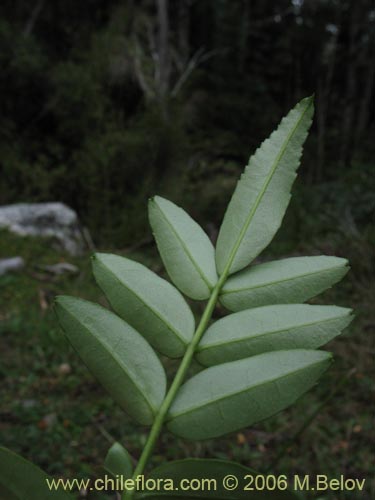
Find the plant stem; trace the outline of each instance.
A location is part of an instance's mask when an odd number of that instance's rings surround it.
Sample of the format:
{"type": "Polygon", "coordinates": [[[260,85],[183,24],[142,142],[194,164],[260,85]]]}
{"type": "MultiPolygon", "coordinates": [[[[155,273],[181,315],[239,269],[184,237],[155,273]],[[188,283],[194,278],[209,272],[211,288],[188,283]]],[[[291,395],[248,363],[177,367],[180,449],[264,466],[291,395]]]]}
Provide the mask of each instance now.
{"type": "MultiPolygon", "coordinates": [[[[156,416],[145,445],[133,475],[134,480],[142,474],[152,453],[162,428],[166,415],[180,387],[183,382],[194,355],[196,349],[208,325],[217,302],[218,297],[220,290],[226,279],[228,273],[223,273],[216,285],[213,289],[193,338],[187,349],[168,392],[156,416]]],[[[123,493],[122,500],[131,500],[135,493],[135,489],[123,493]]]]}

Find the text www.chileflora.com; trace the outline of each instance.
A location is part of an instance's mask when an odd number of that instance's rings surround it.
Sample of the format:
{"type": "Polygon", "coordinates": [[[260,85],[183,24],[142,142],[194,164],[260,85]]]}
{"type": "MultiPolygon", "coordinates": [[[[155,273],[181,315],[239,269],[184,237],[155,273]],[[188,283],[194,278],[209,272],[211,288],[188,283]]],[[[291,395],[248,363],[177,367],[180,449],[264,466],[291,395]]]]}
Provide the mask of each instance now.
{"type": "Polygon", "coordinates": [[[204,478],[187,478],[177,481],[167,478],[147,478],[143,475],[139,475],[136,479],[127,478],[121,475],[111,476],[106,475],[102,478],[98,478],[94,480],[88,479],[64,479],[60,478],[56,479],[51,478],[47,478],[46,482],[50,491],[62,489],[68,491],[78,490],[95,491],[117,490],[118,491],[179,491],[216,491],[217,487],[217,483],[216,479],[204,478]]]}

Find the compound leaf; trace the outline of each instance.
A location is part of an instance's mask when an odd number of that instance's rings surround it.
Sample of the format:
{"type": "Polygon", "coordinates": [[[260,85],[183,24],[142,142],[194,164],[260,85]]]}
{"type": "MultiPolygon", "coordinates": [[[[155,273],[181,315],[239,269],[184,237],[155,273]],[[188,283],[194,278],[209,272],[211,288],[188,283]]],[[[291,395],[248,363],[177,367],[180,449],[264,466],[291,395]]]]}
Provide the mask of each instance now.
{"type": "Polygon", "coordinates": [[[34,464],[4,447],[0,447],[0,500],[72,500],[72,497],[65,492],[62,487],[55,489],[49,487],[48,482],[53,481],[51,477],[34,464]]]}
{"type": "Polygon", "coordinates": [[[321,374],[327,369],[332,357],[328,352],[308,350],[291,350],[265,353],[249,358],[235,361],[207,368],[186,382],[180,389],[170,409],[168,425],[169,430],[180,437],[196,440],[215,438],[251,425],[275,414],[294,403],[300,396],[313,386],[321,374]]]}
{"type": "Polygon", "coordinates": [[[290,200],[290,190],[296,174],[302,152],[302,147],[305,140],[312,120],[313,108],[313,98],[306,98],[298,103],[281,122],[278,128],[260,147],[250,159],[249,163],[239,181],[228,207],[219,233],[216,250],[216,263],[219,274],[227,273],[231,274],[247,266],[269,243],[278,229],[290,200]]]}
{"type": "Polygon", "coordinates": [[[98,305],[85,300],[66,296],[61,296],[56,299],[55,308],[59,322],[69,341],[93,374],[123,409],[140,424],[148,425],[153,422],[154,416],[163,400],[166,389],[166,379],[164,370],[156,354],[144,338],[133,328],[113,313],[98,305]]]}
{"type": "Polygon", "coordinates": [[[115,312],[144,336],[153,347],[163,354],[172,357],[178,357],[183,356],[187,345],[191,340],[194,332],[194,317],[188,305],[178,290],[169,283],[144,266],[134,261],[112,254],[96,253],[93,258],[93,269],[96,280],[108,299],[115,312]]]}
{"type": "MultiPolygon", "coordinates": [[[[160,480],[164,488],[157,492],[147,491],[136,495],[136,499],[161,500],[179,499],[190,500],[203,500],[207,499],[228,500],[297,500],[298,496],[292,492],[275,487],[274,491],[251,491],[251,477],[260,476],[253,470],[231,461],[210,459],[184,459],[163,464],[151,471],[147,479],[160,480]],[[232,490],[224,488],[224,483],[232,486],[232,490]],[[238,481],[237,486],[233,488],[233,481],[238,481]]],[[[272,481],[270,489],[274,486],[272,481]]]]}
{"type": "Polygon", "coordinates": [[[352,320],[351,309],[333,306],[306,305],[297,304],[293,305],[285,305],[265,306],[235,313],[217,321],[206,332],[198,347],[196,357],[201,364],[209,366],[245,358],[266,352],[293,349],[315,349],[325,344],[338,335],[352,320]]]}
{"type": "Polygon", "coordinates": [[[224,285],[221,292],[220,301],[226,308],[232,311],[237,311],[265,305],[283,303],[301,303],[319,294],[342,279],[349,269],[347,260],[342,258],[327,256],[312,256],[310,257],[294,257],[252,266],[230,277],[224,285]]]}
{"type": "Polygon", "coordinates": [[[112,475],[116,478],[116,475],[121,476],[125,478],[131,478],[133,470],[132,460],[127,450],[119,443],[115,442],[110,448],[107,453],[104,463],[104,468],[112,475]]]}
{"type": "Polygon", "coordinates": [[[149,218],[161,257],[172,281],[183,293],[196,300],[207,299],[210,295],[211,289],[215,286],[217,279],[215,263],[215,253],[213,245],[207,235],[199,225],[182,209],[166,199],[157,196],[149,201],[149,218]]]}

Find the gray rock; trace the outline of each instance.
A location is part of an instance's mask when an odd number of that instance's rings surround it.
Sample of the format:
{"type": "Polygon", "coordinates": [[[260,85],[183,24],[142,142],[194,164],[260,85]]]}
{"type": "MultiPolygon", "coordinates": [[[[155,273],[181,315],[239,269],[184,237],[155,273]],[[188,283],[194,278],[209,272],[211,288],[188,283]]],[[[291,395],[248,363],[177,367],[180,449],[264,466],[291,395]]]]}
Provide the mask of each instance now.
{"type": "Polygon", "coordinates": [[[40,269],[52,274],[59,275],[70,273],[71,274],[78,274],[80,269],[76,266],[70,263],[66,262],[61,262],[53,265],[38,266],[39,268],[40,269]]]}
{"type": "Polygon", "coordinates": [[[24,259],[21,257],[17,256],[17,257],[8,258],[4,259],[0,259],[0,276],[6,274],[6,273],[21,270],[25,265],[24,259]]]}
{"type": "Polygon", "coordinates": [[[31,236],[48,237],[53,239],[58,243],[60,248],[66,251],[72,255],[80,255],[84,252],[86,245],[80,226],[76,212],[71,209],[63,203],[53,202],[49,203],[27,203],[9,205],[0,207],[0,228],[5,228],[15,234],[22,236],[31,236]]]}
{"type": "Polygon", "coordinates": [[[21,406],[25,409],[30,409],[35,407],[38,406],[38,401],[34,399],[25,399],[20,401],[21,406]]]}

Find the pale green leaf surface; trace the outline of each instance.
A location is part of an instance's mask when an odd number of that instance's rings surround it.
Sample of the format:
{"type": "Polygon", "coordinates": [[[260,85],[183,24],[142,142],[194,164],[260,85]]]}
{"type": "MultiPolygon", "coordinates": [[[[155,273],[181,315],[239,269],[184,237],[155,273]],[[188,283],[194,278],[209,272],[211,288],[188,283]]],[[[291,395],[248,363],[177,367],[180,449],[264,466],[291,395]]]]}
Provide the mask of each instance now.
{"type": "Polygon", "coordinates": [[[128,323],[139,331],[153,347],[163,354],[172,357],[178,357],[183,356],[187,345],[191,340],[194,332],[194,317],[189,307],[180,292],[168,282],[144,266],[134,261],[112,254],[97,253],[93,258],[93,270],[97,282],[107,297],[114,310],[128,323]]]}
{"type": "Polygon", "coordinates": [[[313,98],[306,98],[298,103],[281,122],[279,126],[261,146],[250,159],[249,163],[237,184],[235,191],[229,204],[219,234],[216,249],[216,259],[217,269],[220,275],[227,272],[231,274],[245,267],[269,244],[280,225],[289,202],[291,187],[294,181],[302,152],[302,146],[307,136],[308,130],[311,124],[313,111],[313,98]]]}
{"type": "Polygon", "coordinates": [[[153,422],[154,416],[163,400],[166,389],[166,379],[164,370],[156,354],[144,338],[133,328],[113,313],[98,305],[85,300],[72,297],[61,296],[56,299],[55,308],[59,322],[69,341],[93,374],[100,382],[118,404],[135,420],[141,424],[148,425],[153,422]]]}
{"type": "Polygon", "coordinates": [[[198,347],[196,356],[198,361],[205,366],[209,366],[245,358],[266,352],[273,351],[295,349],[315,349],[325,344],[342,332],[352,319],[351,309],[334,306],[326,306],[293,304],[295,305],[282,305],[266,306],[243,311],[228,316],[215,322],[206,332],[198,347]]]}
{"type": "Polygon", "coordinates": [[[312,256],[310,257],[294,257],[252,266],[230,277],[225,284],[221,292],[220,301],[226,308],[232,311],[237,311],[265,305],[283,303],[301,303],[319,294],[342,279],[349,269],[347,260],[342,258],[327,256],[312,256]]]}
{"type": "Polygon", "coordinates": [[[206,481],[201,483],[202,487],[195,491],[191,489],[184,491],[181,487],[177,490],[167,490],[155,492],[150,491],[141,493],[135,496],[137,499],[160,500],[167,499],[202,500],[206,499],[225,500],[295,500],[300,498],[292,492],[276,490],[274,491],[254,491],[246,490],[246,486],[250,485],[250,476],[258,475],[255,471],[234,462],[222,460],[208,459],[185,459],[166,463],[151,471],[148,478],[156,480],[160,479],[167,480],[172,479],[175,486],[182,484],[186,487],[188,483],[185,481],[192,481],[192,486],[196,486],[198,482],[191,480],[206,481]],[[238,486],[232,491],[224,488],[222,480],[229,475],[234,476],[238,481],[238,486]],[[210,488],[206,480],[211,480],[210,488]]]}
{"type": "Polygon", "coordinates": [[[209,297],[211,289],[215,286],[217,279],[214,248],[208,236],[198,224],[182,209],[166,199],[157,196],[149,201],[149,219],[162,260],[172,281],[183,293],[196,300],[205,299],[209,297]]]}
{"type": "Polygon", "coordinates": [[[215,438],[251,425],[275,414],[294,403],[300,396],[313,386],[319,377],[329,366],[332,357],[328,352],[308,350],[292,350],[271,352],[207,368],[186,382],[180,389],[170,409],[168,425],[169,430],[180,437],[196,440],[215,438]]]}
{"type": "Polygon", "coordinates": [[[0,447],[0,500],[72,500],[71,496],[61,488],[57,490],[52,490],[48,487],[47,480],[52,478],[34,464],[4,447],[0,447]]]}
{"type": "Polygon", "coordinates": [[[131,478],[133,471],[133,466],[131,458],[127,450],[119,443],[115,442],[109,449],[105,458],[104,464],[104,468],[112,475],[116,478],[116,475],[121,476],[125,478],[131,478]]]}

